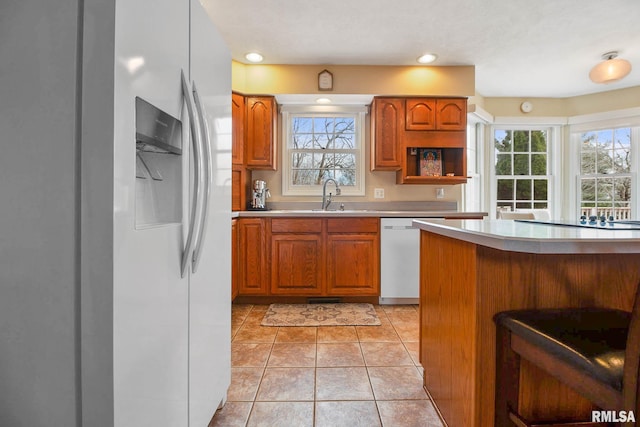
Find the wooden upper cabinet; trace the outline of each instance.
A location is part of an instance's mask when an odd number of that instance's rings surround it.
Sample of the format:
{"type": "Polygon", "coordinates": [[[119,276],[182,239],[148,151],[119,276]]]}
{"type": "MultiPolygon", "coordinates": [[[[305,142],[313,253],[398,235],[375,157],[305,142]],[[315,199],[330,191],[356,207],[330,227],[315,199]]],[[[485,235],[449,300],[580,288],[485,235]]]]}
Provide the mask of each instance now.
{"type": "Polygon", "coordinates": [[[246,106],[245,151],[245,164],[250,169],[263,169],[276,170],[276,158],[275,133],[277,113],[277,107],[274,96],[247,96],[245,99],[246,106]]]}
{"type": "Polygon", "coordinates": [[[401,166],[401,151],[405,117],[404,108],[404,99],[400,98],[375,98],[372,105],[371,134],[372,141],[371,158],[371,170],[398,170],[401,166]]]}
{"type": "Polygon", "coordinates": [[[436,99],[407,99],[406,104],[405,129],[421,131],[426,130],[436,130],[436,99]]]}
{"type": "Polygon", "coordinates": [[[236,93],[232,93],[232,165],[242,165],[244,162],[244,130],[245,126],[244,122],[245,114],[245,101],[244,96],[236,93]]]}
{"type": "Polygon", "coordinates": [[[436,130],[466,130],[467,110],[467,100],[462,98],[454,98],[450,99],[436,99],[436,130]]]}

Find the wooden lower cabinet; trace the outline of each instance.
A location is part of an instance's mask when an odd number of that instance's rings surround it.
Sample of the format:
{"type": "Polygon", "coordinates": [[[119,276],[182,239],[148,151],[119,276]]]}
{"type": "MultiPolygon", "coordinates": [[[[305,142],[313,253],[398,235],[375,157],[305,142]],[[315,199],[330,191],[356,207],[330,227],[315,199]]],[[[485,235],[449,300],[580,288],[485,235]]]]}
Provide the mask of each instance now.
{"type": "Polygon", "coordinates": [[[365,234],[343,234],[339,235],[329,235],[327,241],[327,260],[328,272],[327,295],[370,296],[379,295],[379,240],[377,235],[365,234]]]}
{"type": "Polygon", "coordinates": [[[267,255],[266,250],[267,244],[265,224],[266,220],[261,218],[240,218],[238,224],[238,266],[239,274],[238,291],[239,295],[264,295],[268,293],[268,288],[267,255]]]}
{"type": "Polygon", "coordinates": [[[239,280],[239,261],[240,259],[238,251],[239,246],[238,243],[238,219],[232,219],[231,230],[231,246],[232,254],[231,259],[232,263],[231,274],[231,295],[232,301],[237,297],[239,292],[238,288],[239,280]]]}
{"type": "Polygon", "coordinates": [[[239,244],[240,270],[251,269],[240,273],[239,295],[256,296],[379,296],[380,280],[379,274],[380,258],[379,218],[267,218],[257,219],[241,218],[239,224],[239,244]],[[263,239],[270,244],[261,247],[266,249],[260,252],[256,243],[263,239]],[[267,266],[270,271],[269,278],[265,281],[267,266]]]}
{"type": "Polygon", "coordinates": [[[321,234],[305,234],[301,235],[281,234],[273,234],[271,240],[271,295],[285,295],[289,294],[302,295],[322,295],[323,269],[322,238],[321,234]]]}

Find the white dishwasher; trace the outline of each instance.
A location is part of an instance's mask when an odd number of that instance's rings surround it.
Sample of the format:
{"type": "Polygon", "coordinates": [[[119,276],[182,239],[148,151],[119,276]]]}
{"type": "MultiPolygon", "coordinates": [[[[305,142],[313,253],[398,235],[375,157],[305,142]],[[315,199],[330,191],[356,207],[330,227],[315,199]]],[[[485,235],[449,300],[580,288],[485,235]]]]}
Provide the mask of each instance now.
{"type": "Polygon", "coordinates": [[[414,218],[381,218],[381,291],[379,304],[417,304],[419,296],[420,241],[420,230],[411,226],[414,218]]]}

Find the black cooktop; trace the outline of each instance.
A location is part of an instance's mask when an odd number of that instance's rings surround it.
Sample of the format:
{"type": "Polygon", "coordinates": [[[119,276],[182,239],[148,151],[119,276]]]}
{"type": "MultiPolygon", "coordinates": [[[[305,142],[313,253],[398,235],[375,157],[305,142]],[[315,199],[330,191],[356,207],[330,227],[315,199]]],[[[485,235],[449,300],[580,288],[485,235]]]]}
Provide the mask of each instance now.
{"type": "Polygon", "coordinates": [[[535,223],[549,225],[575,227],[608,230],[640,230],[640,221],[634,220],[606,221],[602,222],[599,220],[595,222],[576,220],[577,221],[565,220],[514,220],[518,222],[535,223]]]}

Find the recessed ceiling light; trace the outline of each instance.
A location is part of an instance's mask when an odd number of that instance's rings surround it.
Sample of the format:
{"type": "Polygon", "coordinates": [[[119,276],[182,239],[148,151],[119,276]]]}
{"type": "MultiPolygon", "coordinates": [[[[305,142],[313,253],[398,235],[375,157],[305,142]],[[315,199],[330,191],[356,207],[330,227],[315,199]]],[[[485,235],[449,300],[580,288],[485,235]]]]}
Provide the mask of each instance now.
{"type": "Polygon", "coordinates": [[[317,100],[316,98],[316,103],[323,104],[327,104],[333,102],[328,98],[318,98],[317,100]]]}
{"type": "Polygon", "coordinates": [[[245,55],[245,58],[249,61],[254,63],[258,63],[263,61],[263,56],[260,54],[256,52],[250,52],[245,55]]]}
{"type": "Polygon", "coordinates": [[[434,62],[437,58],[437,55],[432,53],[427,53],[417,58],[417,62],[422,64],[426,64],[434,62]]]}

